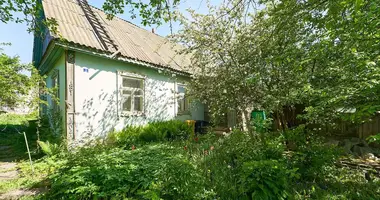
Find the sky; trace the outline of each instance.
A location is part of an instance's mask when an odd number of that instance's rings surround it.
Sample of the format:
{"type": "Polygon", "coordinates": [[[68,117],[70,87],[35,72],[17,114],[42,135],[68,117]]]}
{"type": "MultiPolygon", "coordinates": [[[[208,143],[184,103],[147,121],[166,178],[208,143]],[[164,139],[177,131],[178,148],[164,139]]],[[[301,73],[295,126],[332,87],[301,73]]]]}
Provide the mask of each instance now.
{"type": "MultiPolygon", "coordinates": [[[[4,53],[10,56],[19,56],[22,63],[29,63],[32,61],[33,41],[33,37],[32,33],[27,33],[27,25],[25,24],[10,23],[6,24],[0,22],[0,43],[11,43],[11,46],[5,46],[1,47],[4,53]]],[[[169,24],[164,24],[158,27],[156,26],[144,27],[141,23],[141,19],[142,18],[138,17],[132,20],[127,9],[125,12],[127,14],[119,15],[118,16],[137,25],[150,31],[154,28],[156,33],[163,36],[170,34],[170,29],[169,24]]],[[[182,0],[178,8],[182,12],[186,12],[186,9],[189,8],[193,9],[200,13],[207,13],[207,0],[182,0]]],[[[101,8],[104,0],[88,0],[89,4],[99,8],[101,8]]],[[[210,0],[210,4],[215,5],[219,5],[223,0],[210,0]]],[[[179,29],[179,24],[173,24],[173,32],[179,29]]]]}

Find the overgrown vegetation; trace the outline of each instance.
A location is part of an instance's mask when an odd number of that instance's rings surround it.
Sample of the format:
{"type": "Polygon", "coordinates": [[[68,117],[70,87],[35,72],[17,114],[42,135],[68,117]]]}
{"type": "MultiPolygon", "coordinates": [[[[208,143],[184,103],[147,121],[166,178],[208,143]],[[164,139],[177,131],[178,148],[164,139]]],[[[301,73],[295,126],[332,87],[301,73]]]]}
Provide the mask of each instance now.
{"type": "Polygon", "coordinates": [[[24,136],[22,133],[25,132],[27,136],[29,144],[32,149],[35,149],[37,145],[35,141],[37,140],[36,133],[36,123],[29,123],[28,119],[29,120],[35,120],[37,116],[31,115],[27,115],[5,114],[0,114],[0,146],[11,146],[13,150],[12,155],[13,158],[26,158],[27,154],[26,153],[25,141],[24,136]]]}
{"type": "Polygon", "coordinates": [[[183,122],[175,120],[159,122],[152,122],[145,126],[129,126],[123,129],[122,131],[109,133],[107,143],[117,144],[121,146],[129,146],[148,143],[149,142],[156,142],[171,141],[181,139],[185,139],[189,137],[192,132],[192,128],[183,122]]]}
{"type": "MultiPolygon", "coordinates": [[[[183,122],[173,121],[169,122],[156,122],[143,127],[129,127],[122,131],[112,133],[105,141],[96,141],[72,151],[67,151],[48,144],[44,151],[49,154],[34,163],[35,173],[32,173],[28,162],[19,163],[21,177],[2,186],[2,191],[7,191],[13,188],[46,188],[44,192],[33,198],[40,199],[97,199],[101,198],[132,199],[375,199],[380,193],[380,179],[373,175],[371,181],[367,180],[363,171],[337,166],[336,161],[341,156],[339,147],[326,145],[322,138],[314,135],[312,131],[306,129],[302,126],[286,133],[278,132],[267,132],[261,137],[263,141],[255,140],[247,132],[235,131],[225,136],[217,136],[212,133],[191,136],[189,132],[183,133],[189,127],[183,122]],[[141,136],[145,129],[148,133],[152,124],[162,128],[154,130],[161,132],[181,133],[180,137],[151,140],[141,136]],[[125,135],[127,129],[129,136],[125,135]]],[[[168,136],[173,134],[164,134],[168,136]]]]}

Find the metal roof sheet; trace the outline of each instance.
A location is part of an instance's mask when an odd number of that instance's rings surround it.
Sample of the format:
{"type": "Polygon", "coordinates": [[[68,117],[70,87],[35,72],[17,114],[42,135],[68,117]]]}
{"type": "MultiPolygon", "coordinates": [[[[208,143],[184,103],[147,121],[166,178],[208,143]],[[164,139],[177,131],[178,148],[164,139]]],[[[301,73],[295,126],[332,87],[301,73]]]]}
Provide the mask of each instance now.
{"type": "MultiPolygon", "coordinates": [[[[91,8],[110,36],[114,41],[118,47],[121,55],[129,58],[164,67],[173,69],[177,71],[190,72],[189,67],[191,63],[189,56],[177,53],[177,50],[184,48],[180,45],[172,42],[165,38],[148,31],[120,18],[115,17],[111,20],[106,20],[106,14],[101,10],[91,6],[91,8]]],[[[76,0],[43,0],[43,7],[46,18],[54,18],[58,24],[57,30],[59,34],[52,37],[65,39],[71,42],[92,48],[105,51],[102,45],[94,31],[90,23],[87,19],[84,12],[76,0]]]]}

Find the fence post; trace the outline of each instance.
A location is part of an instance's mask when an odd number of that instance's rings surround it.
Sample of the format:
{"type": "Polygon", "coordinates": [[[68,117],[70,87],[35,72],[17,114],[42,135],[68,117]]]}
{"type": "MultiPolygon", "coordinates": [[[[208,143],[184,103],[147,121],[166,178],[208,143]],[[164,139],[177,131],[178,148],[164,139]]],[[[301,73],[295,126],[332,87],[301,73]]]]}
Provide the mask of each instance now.
{"type": "Polygon", "coordinates": [[[32,170],[33,176],[34,174],[34,169],[31,157],[31,153],[30,152],[28,143],[27,139],[26,134],[27,133],[23,132],[25,140],[28,153],[30,164],[32,170]]]}

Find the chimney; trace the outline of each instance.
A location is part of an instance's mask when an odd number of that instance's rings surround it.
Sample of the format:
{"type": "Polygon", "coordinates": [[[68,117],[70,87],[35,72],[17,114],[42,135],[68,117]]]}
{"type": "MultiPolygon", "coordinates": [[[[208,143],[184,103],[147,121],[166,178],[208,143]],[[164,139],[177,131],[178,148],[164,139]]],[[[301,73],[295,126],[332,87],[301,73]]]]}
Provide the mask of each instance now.
{"type": "Polygon", "coordinates": [[[152,29],[152,33],[155,33],[155,29],[153,27],[152,29]]]}

